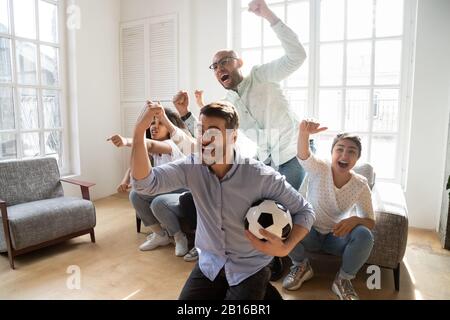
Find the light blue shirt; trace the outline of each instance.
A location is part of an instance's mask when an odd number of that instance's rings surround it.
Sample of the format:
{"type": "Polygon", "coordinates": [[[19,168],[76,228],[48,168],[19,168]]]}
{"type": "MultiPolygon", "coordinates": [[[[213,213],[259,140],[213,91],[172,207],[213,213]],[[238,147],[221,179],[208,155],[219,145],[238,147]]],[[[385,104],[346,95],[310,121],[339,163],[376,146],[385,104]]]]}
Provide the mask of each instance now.
{"type": "Polygon", "coordinates": [[[236,91],[228,90],[225,99],[233,104],[238,111],[240,119],[240,129],[253,141],[257,143],[258,160],[265,161],[270,155],[275,165],[285,164],[297,155],[297,140],[299,120],[290,108],[289,103],[280,86],[281,82],[301,67],[306,58],[306,53],[296,34],[281,21],[272,26],[284,49],[285,55],[276,60],[253,68],[251,72],[238,86],[236,91]]]}
{"type": "Polygon", "coordinates": [[[199,163],[194,155],[189,156],[186,160],[181,160],[153,168],[149,176],[141,180],[132,180],[133,187],[138,193],[150,195],[164,193],[183,188],[191,189],[197,212],[197,224],[195,244],[199,252],[199,266],[204,275],[213,281],[223,267],[230,286],[236,285],[268,265],[272,258],[256,250],[246,236],[244,224],[245,215],[252,204],[261,199],[271,199],[281,203],[291,212],[293,223],[300,225],[310,230],[315,220],[315,215],[311,206],[278,172],[258,161],[251,159],[243,159],[236,151],[234,165],[221,180],[206,166],[199,163]]]}

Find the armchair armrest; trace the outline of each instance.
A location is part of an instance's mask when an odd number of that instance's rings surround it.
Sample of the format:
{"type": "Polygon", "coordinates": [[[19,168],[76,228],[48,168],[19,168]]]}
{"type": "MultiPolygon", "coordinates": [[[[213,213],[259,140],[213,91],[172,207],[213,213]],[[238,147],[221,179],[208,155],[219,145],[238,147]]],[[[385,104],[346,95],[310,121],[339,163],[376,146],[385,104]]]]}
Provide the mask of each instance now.
{"type": "Polygon", "coordinates": [[[0,199],[0,212],[2,215],[2,219],[3,221],[7,221],[8,217],[7,212],[6,202],[4,200],[0,199]]]}
{"type": "Polygon", "coordinates": [[[408,234],[408,211],[403,191],[400,185],[393,183],[387,183],[379,182],[375,184],[372,194],[372,200],[376,219],[374,231],[373,229],[375,241],[368,263],[390,268],[396,268],[403,259],[406,249],[408,234]]]}
{"type": "Polygon", "coordinates": [[[60,181],[76,185],[80,186],[82,195],[82,198],[86,200],[90,200],[89,188],[97,184],[93,183],[77,180],[69,178],[61,178],[60,181]]]}
{"type": "Polygon", "coordinates": [[[3,231],[4,233],[4,238],[6,242],[7,252],[8,250],[8,255],[11,267],[12,268],[14,269],[14,266],[12,252],[12,244],[10,231],[8,219],[7,208],[6,203],[4,200],[0,199],[0,210],[2,218],[3,231]]]}

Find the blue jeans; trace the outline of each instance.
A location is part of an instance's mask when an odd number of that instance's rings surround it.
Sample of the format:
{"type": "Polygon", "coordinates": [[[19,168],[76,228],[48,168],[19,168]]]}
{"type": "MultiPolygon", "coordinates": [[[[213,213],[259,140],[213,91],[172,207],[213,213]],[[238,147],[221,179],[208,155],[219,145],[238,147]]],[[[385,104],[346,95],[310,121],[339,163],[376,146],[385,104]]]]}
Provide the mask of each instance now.
{"type": "Polygon", "coordinates": [[[357,225],[350,233],[343,237],[335,237],[333,233],[321,234],[313,227],[310,232],[289,254],[294,265],[298,265],[306,259],[304,250],[312,252],[323,251],[330,254],[338,256],[342,256],[342,264],[340,270],[340,276],[346,279],[350,280],[354,278],[359,270],[365,263],[369,257],[373,246],[374,241],[372,233],[369,229],[361,225],[357,225]]]}
{"type": "MultiPolygon", "coordinates": [[[[265,162],[265,164],[271,166],[281,174],[285,176],[287,181],[294,189],[299,190],[300,187],[304,179],[306,174],[304,168],[300,164],[297,159],[297,157],[295,157],[285,163],[281,164],[278,168],[273,164],[271,157],[269,157],[265,162]]],[[[310,148],[314,154],[316,150],[314,140],[310,139],[310,148]]]]}
{"type": "Polygon", "coordinates": [[[177,190],[172,193],[153,195],[146,195],[140,194],[133,190],[129,193],[129,199],[136,211],[137,216],[141,219],[145,226],[151,226],[156,224],[160,224],[167,229],[170,235],[173,235],[181,229],[178,221],[179,197],[184,190],[177,190]],[[175,230],[175,232],[170,232],[175,230]]]}
{"type": "Polygon", "coordinates": [[[183,211],[181,209],[179,199],[181,194],[177,193],[172,193],[170,194],[165,194],[157,196],[152,202],[150,206],[153,213],[155,217],[159,222],[164,229],[166,229],[170,236],[174,236],[176,234],[181,231],[181,228],[179,220],[180,217],[184,217],[183,211]]]}

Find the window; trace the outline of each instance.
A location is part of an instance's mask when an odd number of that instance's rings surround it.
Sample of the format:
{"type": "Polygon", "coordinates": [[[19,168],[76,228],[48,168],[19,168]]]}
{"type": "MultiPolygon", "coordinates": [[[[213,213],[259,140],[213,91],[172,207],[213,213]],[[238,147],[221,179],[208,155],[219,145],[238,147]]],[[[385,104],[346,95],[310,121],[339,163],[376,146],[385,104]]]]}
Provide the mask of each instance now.
{"type": "Polygon", "coordinates": [[[52,0],[0,0],[0,161],[11,159],[21,159],[46,156],[52,156],[56,158],[61,169],[67,165],[63,159],[65,137],[63,110],[63,86],[61,77],[62,71],[61,60],[62,54],[60,22],[62,1],[52,0]]]}
{"type": "MultiPolygon", "coordinates": [[[[330,129],[315,138],[319,156],[329,157],[331,142],[336,133],[346,130],[357,133],[362,137],[363,151],[361,161],[370,163],[374,166],[379,178],[394,181],[401,181],[402,155],[405,150],[403,141],[406,129],[403,124],[406,113],[404,104],[408,80],[404,75],[406,69],[410,68],[410,61],[407,57],[411,46],[409,36],[409,22],[413,20],[412,0],[267,0],[268,5],[289,27],[295,31],[306,50],[308,58],[300,69],[281,84],[293,110],[300,118],[315,117],[330,129]]],[[[252,62],[243,69],[247,74],[253,65],[267,62],[282,55],[284,50],[267,22],[247,11],[248,0],[240,0],[235,12],[235,22],[238,27],[235,36],[235,46],[244,60],[252,62]]]]}

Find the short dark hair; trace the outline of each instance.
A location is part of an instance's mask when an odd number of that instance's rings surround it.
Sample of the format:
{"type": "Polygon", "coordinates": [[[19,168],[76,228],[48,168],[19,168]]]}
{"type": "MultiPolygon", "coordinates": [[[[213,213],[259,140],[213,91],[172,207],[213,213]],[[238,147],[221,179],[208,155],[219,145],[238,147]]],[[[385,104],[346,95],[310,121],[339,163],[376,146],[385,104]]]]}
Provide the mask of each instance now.
{"type": "Polygon", "coordinates": [[[331,151],[332,152],[336,144],[341,140],[349,140],[355,143],[357,147],[358,151],[358,158],[361,157],[362,148],[361,139],[358,135],[350,133],[344,132],[345,133],[341,133],[337,134],[333,141],[331,151]]]}
{"type": "Polygon", "coordinates": [[[214,102],[207,105],[203,107],[200,111],[200,115],[220,118],[226,120],[226,129],[239,129],[239,117],[235,107],[231,103],[224,101],[220,101],[218,102],[214,102]]]}

